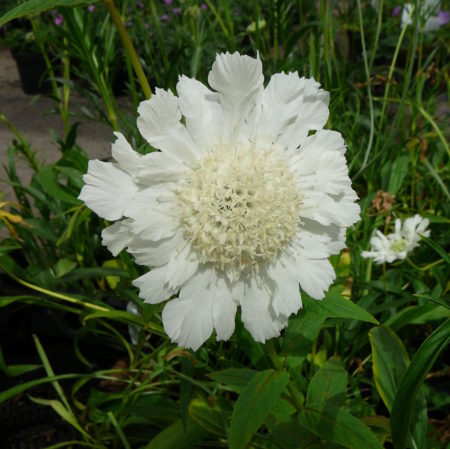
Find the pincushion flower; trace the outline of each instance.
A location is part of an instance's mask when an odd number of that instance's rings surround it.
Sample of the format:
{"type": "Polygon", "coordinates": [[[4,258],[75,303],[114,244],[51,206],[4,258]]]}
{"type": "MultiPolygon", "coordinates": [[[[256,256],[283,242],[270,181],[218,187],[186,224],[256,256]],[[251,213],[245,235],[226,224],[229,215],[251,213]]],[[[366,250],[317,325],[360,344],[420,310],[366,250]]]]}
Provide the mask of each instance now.
{"type": "Polygon", "coordinates": [[[429,223],[429,219],[425,219],[418,214],[408,218],[402,223],[400,219],[396,219],[395,224],[395,231],[387,236],[378,231],[372,237],[370,241],[371,247],[371,251],[362,251],[362,257],[367,258],[373,258],[377,264],[387,263],[391,263],[397,260],[405,259],[409,253],[415,249],[419,244],[420,240],[420,234],[429,237],[430,232],[427,228],[429,223]]]}
{"type": "Polygon", "coordinates": [[[328,258],[345,247],[345,230],[359,219],[359,208],[347,171],[344,140],[338,132],[322,129],[327,120],[329,95],[312,79],[301,78],[297,73],[276,73],[264,88],[261,61],[257,58],[226,53],[217,56],[208,77],[212,90],[196,80],[181,76],[176,87],[178,96],[158,88],[152,98],[139,104],[137,125],[144,138],[159,151],[144,155],[137,154],[119,132],[112,148],[113,163],[91,160],[80,197],[95,213],[108,220],[120,220],[102,231],[103,242],[115,256],[125,247],[135,257],[137,263],[152,267],[150,271],[134,281],[144,301],[155,304],[173,297],[165,306],[161,316],[165,331],[174,343],[197,350],[215,329],[217,340],[228,340],[234,331],[237,308],[241,309],[242,321],[255,340],[261,342],[278,335],[287,323],[289,315],[296,313],[302,305],[299,287],[313,298],[321,299],[336,276],[328,258]]]}

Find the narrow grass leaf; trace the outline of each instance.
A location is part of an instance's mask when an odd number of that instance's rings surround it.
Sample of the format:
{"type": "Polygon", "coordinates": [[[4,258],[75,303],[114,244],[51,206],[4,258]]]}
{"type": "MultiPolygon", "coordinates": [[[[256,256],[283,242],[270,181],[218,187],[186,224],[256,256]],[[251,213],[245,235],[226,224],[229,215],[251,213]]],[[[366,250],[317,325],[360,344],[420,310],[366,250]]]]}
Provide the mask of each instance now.
{"type": "Polygon", "coordinates": [[[405,449],[413,408],[413,404],[418,391],[424,380],[426,375],[431,369],[435,361],[450,342],[450,318],[443,322],[424,342],[415,354],[398,388],[391,411],[391,432],[394,445],[396,449],[405,449]]]}

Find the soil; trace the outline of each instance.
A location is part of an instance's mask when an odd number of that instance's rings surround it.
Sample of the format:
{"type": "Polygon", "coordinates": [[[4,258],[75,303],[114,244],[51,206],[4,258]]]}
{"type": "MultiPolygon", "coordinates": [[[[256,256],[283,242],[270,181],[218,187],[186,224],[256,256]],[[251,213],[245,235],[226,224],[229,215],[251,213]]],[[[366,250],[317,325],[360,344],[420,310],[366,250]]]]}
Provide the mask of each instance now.
{"type": "MultiPolygon", "coordinates": [[[[44,165],[56,162],[60,158],[61,154],[49,130],[55,130],[59,135],[63,136],[63,128],[62,121],[59,115],[49,111],[56,106],[55,101],[50,98],[37,95],[25,95],[22,90],[16,63],[8,49],[0,47],[0,111],[15,127],[25,140],[29,142],[36,155],[38,162],[44,165]]],[[[110,144],[112,137],[112,132],[109,127],[101,123],[85,119],[78,112],[81,106],[86,106],[86,102],[74,93],[71,96],[70,111],[75,112],[75,116],[70,119],[72,123],[79,121],[77,144],[86,151],[90,159],[109,157],[110,152],[110,144]]],[[[6,183],[7,178],[4,166],[7,162],[7,150],[15,136],[5,124],[0,121],[0,200],[3,193],[3,200],[14,200],[12,190],[6,183]]],[[[28,183],[32,175],[32,171],[25,160],[17,160],[16,165],[19,176],[24,184],[28,183]]]]}

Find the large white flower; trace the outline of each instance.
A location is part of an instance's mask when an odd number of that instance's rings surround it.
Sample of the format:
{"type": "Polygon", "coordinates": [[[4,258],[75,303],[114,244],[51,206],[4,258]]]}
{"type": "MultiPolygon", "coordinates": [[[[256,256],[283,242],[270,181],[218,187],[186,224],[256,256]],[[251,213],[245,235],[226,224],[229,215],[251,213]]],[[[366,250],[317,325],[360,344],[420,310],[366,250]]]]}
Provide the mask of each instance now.
{"type": "Polygon", "coordinates": [[[405,259],[407,255],[419,245],[420,239],[420,234],[429,237],[430,231],[426,229],[430,221],[417,214],[408,218],[402,223],[400,219],[396,219],[395,224],[395,231],[387,236],[383,235],[378,229],[370,241],[371,247],[371,251],[362,251],[362,257],[367,258],[373,258],[377,264],[387,263],[391,263],[397,260],[405,259]]]}
{"type": "Polygon", "coordinates": [[[321,299],[336,276],[327,258],[345,247],[345,230],[359,219],[359,207],[347,173],[344,141],[339,133],[322,129],[327,120],[329,95],[312,79],[300,78],[297,73],[273,75],[264,89],[261,61],[247,56],[226,53],[218,55],[208,78],[212,90],[196,80],[182,76],[177,85],[178,98],[170,91],[158,89],[151,99],[140,104],[137,123],[140,131],[150,144],[161,151],[142,156],[135,152],[120,133],[111,149],[115,164],[91,160],[80,197],[94,212],[108,220],[121,220],[102,231],[103,242],[115,256],[126,247],[138,263],[151,267],[151,271],[134,281],[145,301],[154,304],[179,294],[165,305],[162,315],[164,329],[173,341],[195,350],[215,331],[218,340],[228,340],[234,331],[236,308],[240,306],[243,323],[255,340],[262,342],[280,334],[290,316],[302,306],[299,287],[313,298],[321,299]]]}

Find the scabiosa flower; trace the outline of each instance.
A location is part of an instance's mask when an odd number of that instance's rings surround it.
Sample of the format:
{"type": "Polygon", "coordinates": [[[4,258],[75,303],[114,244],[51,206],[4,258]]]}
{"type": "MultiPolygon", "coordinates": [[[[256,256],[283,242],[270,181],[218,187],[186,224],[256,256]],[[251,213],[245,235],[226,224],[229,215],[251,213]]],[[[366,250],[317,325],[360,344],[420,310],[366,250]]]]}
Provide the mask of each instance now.
{"type": "Polygon", "coordinates": [[[378,231],[372,237],[370,241],[371,247],[371,251],[362,251],[362,257],[367,258],[373,258],[376,264],[391,263],[397,260],[405,259],[407,255],[419,245],[420,239],[419,233],[427,237],[430,235],[430,231],[426,229],[430,221],[417,214],[412,217],[408,218],[402,223],[400,219],[396,219],[395,224],[395,231],[387,236],[378,231]]]}
{"type": "MultiPolygon", "coordinates": [[[[420,26],[425,33],[437,30],[441,26],[446,25],[445,16],[446,11],[439,11],[440,7],[440,0],[424,0],[419,3],[419,12],[420,26]]],[[[414,12],[412,4],[408,3],[404,5],[402,13],[402,26],[411,25],[413,21],[412,17],[414,12]]]]}
{"type": "Polygon", "coordinates": [[[112,148],[113,163],[91,160],[79,198],[96,213],[107,220],[121,220],[102,231],[103,242],[115,256],[125,247],[135,257],[137,263],[152,267],[151,271],[134,281],[144,301],[155,304],[179,294],[165,305],[162,315],[164,329],[173,342],[195,350],[215,331],[218,340],[228,340],[234,331],[237,306],[241,308],[242,321],[255,340],[261,342],[279,335],[291,315],[302,307],[299,287],[313,298],[321,299],[336,276],[327,258],[345,248],[345,229],[358,220],[360,210],[347,173],[344,141],[338,132],[321,129],[327,121],[329,96],[315,80],[300,77],[296,72],[275,74],[264,89],[261,61],[236,53],[218,54],[207,79],[212,90],[196,80],[181,76],[176,87],[178,96],[161,89],[139,106],[138,128],[146,140],[159,151],[143,156],[135,152],[119,132],[112,148]]]}
{"type": "Polygon", "coordinates": [[[95,5],[93,4],[89,4],[88,7],[88,12],[91,13],[95,10],[95,5]]]}
{"type": "Polygon", "coordinates": [[[54,21],[55,25],[60,26],[62,25],[64,21],[64,17],[61,14],[57,14],[54,19],[54,21]]]}

